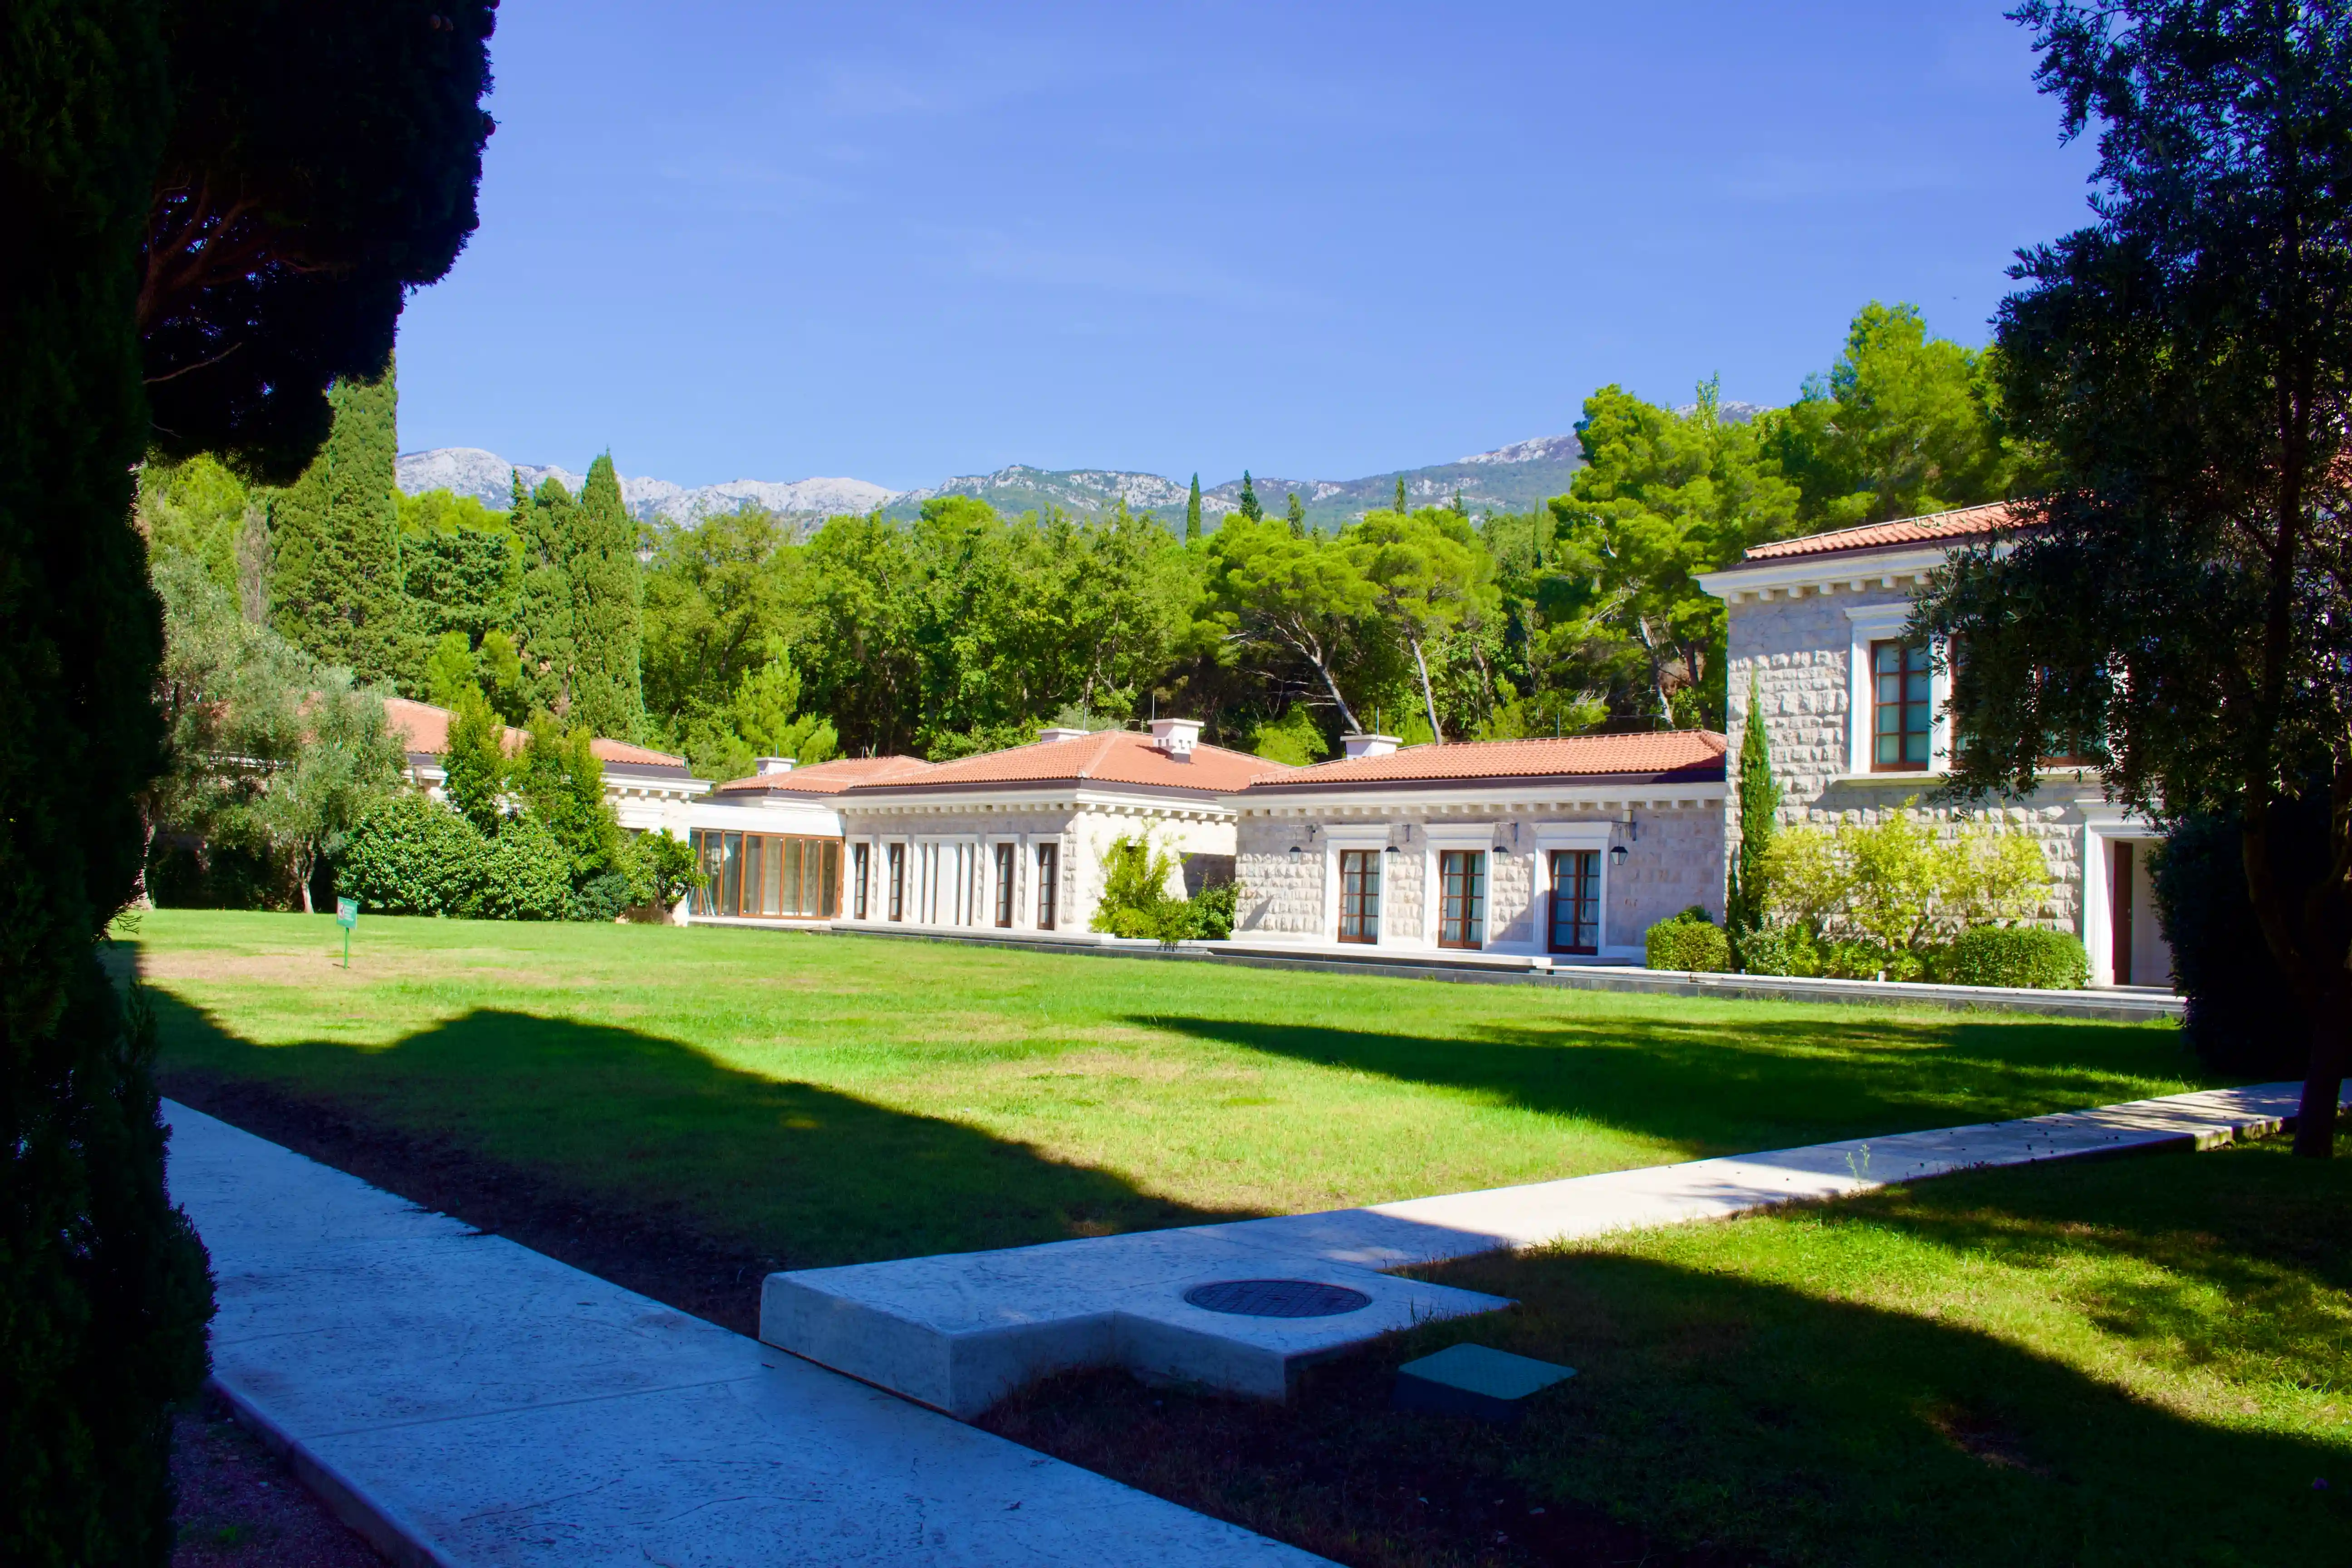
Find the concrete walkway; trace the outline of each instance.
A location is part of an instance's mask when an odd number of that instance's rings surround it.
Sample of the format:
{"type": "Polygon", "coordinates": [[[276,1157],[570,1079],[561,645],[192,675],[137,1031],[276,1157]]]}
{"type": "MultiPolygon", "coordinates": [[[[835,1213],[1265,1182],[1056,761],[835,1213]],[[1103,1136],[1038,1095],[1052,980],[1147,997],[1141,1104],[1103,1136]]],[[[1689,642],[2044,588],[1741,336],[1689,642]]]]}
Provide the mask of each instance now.
{"type": "Polygon", "coordinates": [[[1623,1229],[1733,1216],[1790,1201],[1833,1198],[1954,1172],[2173,1147],[2202,1148],[2276,1131],[2298,1109],[2299,1084],[2190,1093],[2074,1112],[1678,1163],[1357,1208],[769,1276],[763,1289],[761,1339],[963,1417],[974,1417],[1014,1388],[1055,1370],[1104,1365],[1278,1400],[1297,1368],[1423,1320],[1475,1314],[1510,1305],[1498,1298],[1392,1277],[1385,1271],[1501,1249],[1585,1238],[1623,1229]],[[1362,1306],[1322,1317],[1269,1320],[1201,1310],[1188,1294],[1216,1282],[1256,1278],[1302,1281],[1359,1293],[1362,1306]]]}
{"type": "Polygon", "coordinates": [[[1299,1568],[1324,1561],[1078,1469],[680,1313],[497,1237],[488,1236],[169,1101],[171,1195],[186,1208],[210,1250],[220,1307],[212,1335],[215,1385],[340,1514],[400,1564],[670,1564],[725,1568],[773,1564],[1152,1564],[1157,1568],[1244,1564],[1299,1568]]]}

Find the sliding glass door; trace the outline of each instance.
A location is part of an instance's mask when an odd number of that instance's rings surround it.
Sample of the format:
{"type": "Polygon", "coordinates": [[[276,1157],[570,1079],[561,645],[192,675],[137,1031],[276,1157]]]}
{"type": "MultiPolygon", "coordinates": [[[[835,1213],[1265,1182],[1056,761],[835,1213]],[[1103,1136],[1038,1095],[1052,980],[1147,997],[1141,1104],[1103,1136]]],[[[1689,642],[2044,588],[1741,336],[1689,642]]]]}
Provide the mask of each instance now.
{"type": "Polygon", "coordinates": [[[842,862],[841,839],[692,829],[693,852],[709,880],[694,893],[689,908],[694,915],[765,919],[831,919],[839,911],[842,862]]]}

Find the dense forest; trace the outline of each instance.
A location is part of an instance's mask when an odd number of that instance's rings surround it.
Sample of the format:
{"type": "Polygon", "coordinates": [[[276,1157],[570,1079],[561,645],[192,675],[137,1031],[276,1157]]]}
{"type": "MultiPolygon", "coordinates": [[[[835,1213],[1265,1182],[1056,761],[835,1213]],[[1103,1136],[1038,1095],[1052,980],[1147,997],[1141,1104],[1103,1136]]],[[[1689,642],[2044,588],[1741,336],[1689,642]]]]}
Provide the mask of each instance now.
{"type": "Polygon", "coordinates": [[[1329,755],[1342,730],[1380,726],[1414,742],[1724,723],[1723,611],[1693,580],[1773,537],[1999,499],[2027,476],[2004,432],[1987,353],[1929,336],[1916,308],[1873,303],[1856,316],[1838,358],[1789,405],[1743,420],[1723,416],[1712,383],[1681,409],[1650,403],[1611,384],[1590,395],[1576,429],[1585,459],[1568,493],[1530,512],[1469,516],[1460,507],[1373,510],[1334,533],[1307,527],[1294,498],[1244,491],[1243,509],[1206,533],[1129,515],[1001,514],[971,497],[937,498],[911,522],[848,515],[807,531],[754,507],[677,528],[630,520],[609,454],[594,460],[578,496],[550,479],[498,510],[445,491],[404,497],[394,487],[397,402],[394,381],[338,386],[327,447],[292,486],[253,489],[208,457],[148,465],[139,503],[155,561],[201,574],[253,625],[352,681],[457,707],[478,697],[512,724],[541,718],[684,752],[707,777],[748,773],[753,756],[911,752],[936,759],[1024,741],[1045,722],[1121,724],[1160,710],[1203,718],[1212,741],[1300,763],[1329,755]]]}

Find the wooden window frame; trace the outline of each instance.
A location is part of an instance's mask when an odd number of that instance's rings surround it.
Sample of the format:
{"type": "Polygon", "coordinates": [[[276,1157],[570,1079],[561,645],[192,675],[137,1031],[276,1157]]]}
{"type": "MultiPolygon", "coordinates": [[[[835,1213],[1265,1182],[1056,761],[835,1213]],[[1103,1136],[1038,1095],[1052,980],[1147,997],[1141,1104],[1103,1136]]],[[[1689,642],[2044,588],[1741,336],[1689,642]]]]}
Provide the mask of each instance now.
{"type": "Polygon", "coordinates": [[[869,901],[869,880],[871,873],[871,846],[864,841],[852,846],[851,861],[851,900],[853,919],[863,921],[868,918],[869,901]]]}
{"type": "Polygon", "coordinates": [[[1058,842],[1050,841],[1036,845],[1037,881],[1037,929],[1041,931],[1055,930],[1058,899],[1058,842]]]}
{"type": "Polygon", "coordinates": [[[1487,850],[1478,849],[1441,849],[1438,853],[1438,947],[1471,951],[1483,949],[1487,850]],[[1458,897],[1461,907],[1458,914],[1453,910],[1458,897]],[[1456,891],[1458,866],[1460,890],[1456,891]]]}
{"type": "Polygon", "coordinates": [[[1340,848],[1336,852],[1339,881],[1337,940],[1342,943],[1378,944],[1382,889],[1382,850],[1376,848],[1340,848]],[[1351,876],[1351,860],[1357,868],[1351,876]]]}
{"type": "Polygon", "coordinates": [[[1929,771],[1934,742],[1933,663],[1927,643],[1898,638],[1874,639],[1868,644],[1870,693],[1871,697],[1867,740],[1869,769],[1871,773],[1924,773],[1929,771]],[[1930,754],[1913,761],[1900,755],[1915,733],[1930,754]],[[1889,762],[1881,758],[1881,738],[1891,734],[1896,740],[1897,759],[1889,762]],[[1880,670],[1881,649],[1896,649],[1897,668],[1891,673],[1880,670]],[[1895,699],[1891,701],[1883,697],[1881,682],[1890,674],[1897,683],[1895,699]],[[1897,727],[1892,731],[1882,729],[1883,717],[1892,708],[1897,727]],[[1913,698],[1908,688],[1916,677],[1923,695],[1913,698]],[[1916,730],[1910,726],[1915,710],[1920,721],[1916,730]],[[1915,651],[1919,661],[1916,669],[1911,667],[1915,651]]]}
{"type": "Polygon", "coordinates": [[[1601,849],[1569,847],[1548,850],[1548,870],[1551,880],[1547,938],[1550,952],[1577,955],[1598,955],[1602,932],[1601,849]],[[1567,894],[1570,912],[1568,926],[1572,940],[1564,944],[1560,939],[1563,885],[1560,872],[1564,863],[1570,867],[1573,882],[1567,894]],[[1572,941],[1578,930],[1589,923],[1592,934],[1590,944],[1572,941]],[[1591,918],[1588,922],[1580,918],[1585,907],[1588,888],[1591,918]]]}
{"type": "Polygon", "coordinates": [[[1011,842],[998,842],[992,847],[992,867],[997,881],[993,900],[994,926],[999,929],[1011,929],[1013,923],[1015,881],[1017,862],[1017,846],[1011,842]]]}
{"type": "Polygon", "coordinates": [[[887,919],[893,922],[904,922],[908,846],[903,842],[894,842],[886,846],[886,861],[887,879],[887,919]]]}

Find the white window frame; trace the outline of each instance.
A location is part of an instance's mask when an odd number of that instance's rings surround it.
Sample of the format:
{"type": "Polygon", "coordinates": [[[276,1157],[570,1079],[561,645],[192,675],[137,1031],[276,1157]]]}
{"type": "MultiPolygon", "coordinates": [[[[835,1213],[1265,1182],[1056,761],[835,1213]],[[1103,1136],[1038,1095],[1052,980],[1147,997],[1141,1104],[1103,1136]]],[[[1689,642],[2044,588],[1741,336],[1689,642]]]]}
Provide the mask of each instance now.
{"type": "Polygon", "coordinates": [[[1339,858],[1340,850],[1371,850],[1381,853],[1381,912],[1371,946],[1396,945],[1398,933],[1391,908],[1388,858],[1384,853],[1390,842],[1390,827],[1385,824],[1323,826],[1319,835],[1322,856],[1322,920],[1318,940],[1337,944],[1338,936],[1339,884],[1339,858]]]}
{"type": "MultiPolygon", "coordinates": [[[[1919,775],[1899,772],[1874,773],[1872,724],[1874,714],[1874,680],[1871,663],[1873,643],[1900,638],[1909,624],[1912,605],[1906,602],[1847,607],[1844,612],[1850,622],[1848,754],[1846,774],[1856,777],[1867,775],[1884,780],[1919,775]]],[[[1930,753],[1926,774],[1934,775],[1948,773],[1950,753],[1949,676],[1941,638],[1930,643],[1930,753]]]]}
{"type": "Polygon", "coordinates": [[[1534,829],[1537,876],[1530,879],[1537,894],[1532,901],[1532,946],[1538,953],[1572,961],[1588,955],[1552,953],[1549,944],[1552,891],[1549,872],[1549,855],[1554,850],[1599,851],[1600,880],[1598,895],[1601,911],[1595,954],[1590,956],[1593,962],[1604,960],[1612,954],[1611,926],[1612,865],[1609,854],[1619,825],[1613,821],[1538,824],[1534,829]]]}
{"type": "Polygon", "coordinates": [[[1442,852],[1473,849],[1486,853],[1490,860],[1485,870],[1485,909],[1481,921],[1482,938],[1477,947],[1445,951],[1471,952],[1495,950],[1494,858],[1498,830],[1507,834],[1508,822],[1489,821],[1481,823],[1439,823],[1423,825],[1423,892],[1418,935],[1421,945],[1436,948],[1442,902],[1439,877],[1442,852]]]}

